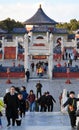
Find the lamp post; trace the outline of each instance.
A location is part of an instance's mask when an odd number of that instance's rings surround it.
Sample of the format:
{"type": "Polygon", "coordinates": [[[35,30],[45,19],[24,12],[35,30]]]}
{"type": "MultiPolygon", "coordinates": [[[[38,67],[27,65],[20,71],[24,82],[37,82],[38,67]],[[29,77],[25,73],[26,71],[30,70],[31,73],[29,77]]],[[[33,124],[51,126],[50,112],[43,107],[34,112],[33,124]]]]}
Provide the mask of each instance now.
{"type": "Polygon", "coordinates": [[[67,79],[65,83],[67,84],[71,84],[70,77],[70,68],[68,66],[67,70],[66,74],[67,72],[67,79]]]}
{"type": "Polygon", "coordinates": [[[8,78],[6,82],[7,84],[11,84],[12,83],[10,79],[10,68],[7,68],[7,72],[8,78]]]}

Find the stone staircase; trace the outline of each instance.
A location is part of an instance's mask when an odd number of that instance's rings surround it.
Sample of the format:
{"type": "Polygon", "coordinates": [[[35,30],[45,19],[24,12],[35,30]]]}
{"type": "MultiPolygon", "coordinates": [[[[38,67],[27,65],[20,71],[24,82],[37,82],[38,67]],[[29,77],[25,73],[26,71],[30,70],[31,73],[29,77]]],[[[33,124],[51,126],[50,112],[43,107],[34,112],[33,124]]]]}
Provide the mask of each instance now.
{"type": "Polygon", "coordinates": [[[31,70],[30,72],[30,78],[33,79],[40,79],[38,78],[43,79],[49,79],[49,78],[48,74],[44,74],[43,76],[39,77],[36,73],[36,71],[32,72],[31,70]]]}
{"type": "MultiPolygon", "coordinates": [[[[26,116],[22,119],[22,125],[17,127],[18,126],[10,127],[9,130],[14,130],[12,129],[19,130],[33,130],[31,129],[36,130],[45,130],[43,129],[50,130],[71,130],[71,128],[68,115],[67,114],[63,114],[60,112],[26,112],[26,116]]],[[[2,117],[3,129],[3,130],[7,130],[6,125],[7,123],[5,117],[2,117]]]]}

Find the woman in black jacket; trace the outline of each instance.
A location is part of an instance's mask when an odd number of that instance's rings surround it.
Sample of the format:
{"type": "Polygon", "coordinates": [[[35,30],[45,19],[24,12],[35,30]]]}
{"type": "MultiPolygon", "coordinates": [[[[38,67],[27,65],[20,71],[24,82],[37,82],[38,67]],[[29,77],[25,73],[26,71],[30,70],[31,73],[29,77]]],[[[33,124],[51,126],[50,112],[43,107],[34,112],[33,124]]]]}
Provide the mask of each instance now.
{"type": "Polygon", "coordinates": [[[71,91],[69,95],[69,97],[67,101],[63,104],[63,107],[66,107],[68,104],[68,111],[69,115],[72,128],[75,128],[76,126],[76,115],[77,105],[77,101],[79,101],[79,98],[75,98],[75,92],[73,91],[71,91]]]}
{"type": "Polygon", "coordinates": [[[18,116],[18,110],[19,106],[18,99],[17,95],[15,91],[15,87],[13,85],[10,89],[10,92],[6,93],[4,97],[4,102],[6,110],[6,115],[8,124],[6,125],[9,126],[10,126],[11,122],[11,118],[12,120],[12,126],[16,125],[15,124],[15,121],[18,116]]]}

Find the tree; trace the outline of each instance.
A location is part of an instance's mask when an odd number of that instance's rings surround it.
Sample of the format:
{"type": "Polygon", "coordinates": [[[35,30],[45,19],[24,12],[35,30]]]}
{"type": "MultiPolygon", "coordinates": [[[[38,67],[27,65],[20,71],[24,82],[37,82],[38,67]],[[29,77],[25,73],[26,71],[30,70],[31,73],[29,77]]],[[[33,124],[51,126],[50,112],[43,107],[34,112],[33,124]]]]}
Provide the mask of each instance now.
{"type": "Polygon", "coordinates": [[[3,29],[7,30],[9,34],[10,33],[11,33],[14,27],[24,27],[24,25],[20,22],[17,21],[17,22],[13,19],[8,18],[2,21],[0,21],[0,27],[3,29]]]}
{"type": "Polygon", "coordinates": [[[78,21],[75,19],[71,19],[69,23],[65,22],[66,23],[60,23],[56,26],[59,28],[64,28],[68,30],[70,32],[72,32],[78,29],[79,29],[79,21],[78,21]]]}

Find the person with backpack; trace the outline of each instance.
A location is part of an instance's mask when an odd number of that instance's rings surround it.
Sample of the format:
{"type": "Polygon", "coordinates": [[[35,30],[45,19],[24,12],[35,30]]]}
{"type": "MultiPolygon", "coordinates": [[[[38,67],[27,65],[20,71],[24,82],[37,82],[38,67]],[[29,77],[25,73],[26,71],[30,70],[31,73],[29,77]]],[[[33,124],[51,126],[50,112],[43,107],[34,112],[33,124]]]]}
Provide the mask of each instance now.
{"type": "Polygon", "coordinates": [[[69,93],[69,97],[67,101],[63,104],[63,108],[67,106],[68,106],[68,113],[70,118],[71,126],[72,128],[76,128],[76,115],[77,105],[77,101],[79,101],[79,98],[77,98],[75,97],[75,93],[76,92],[72,91],[69,93]]]}

